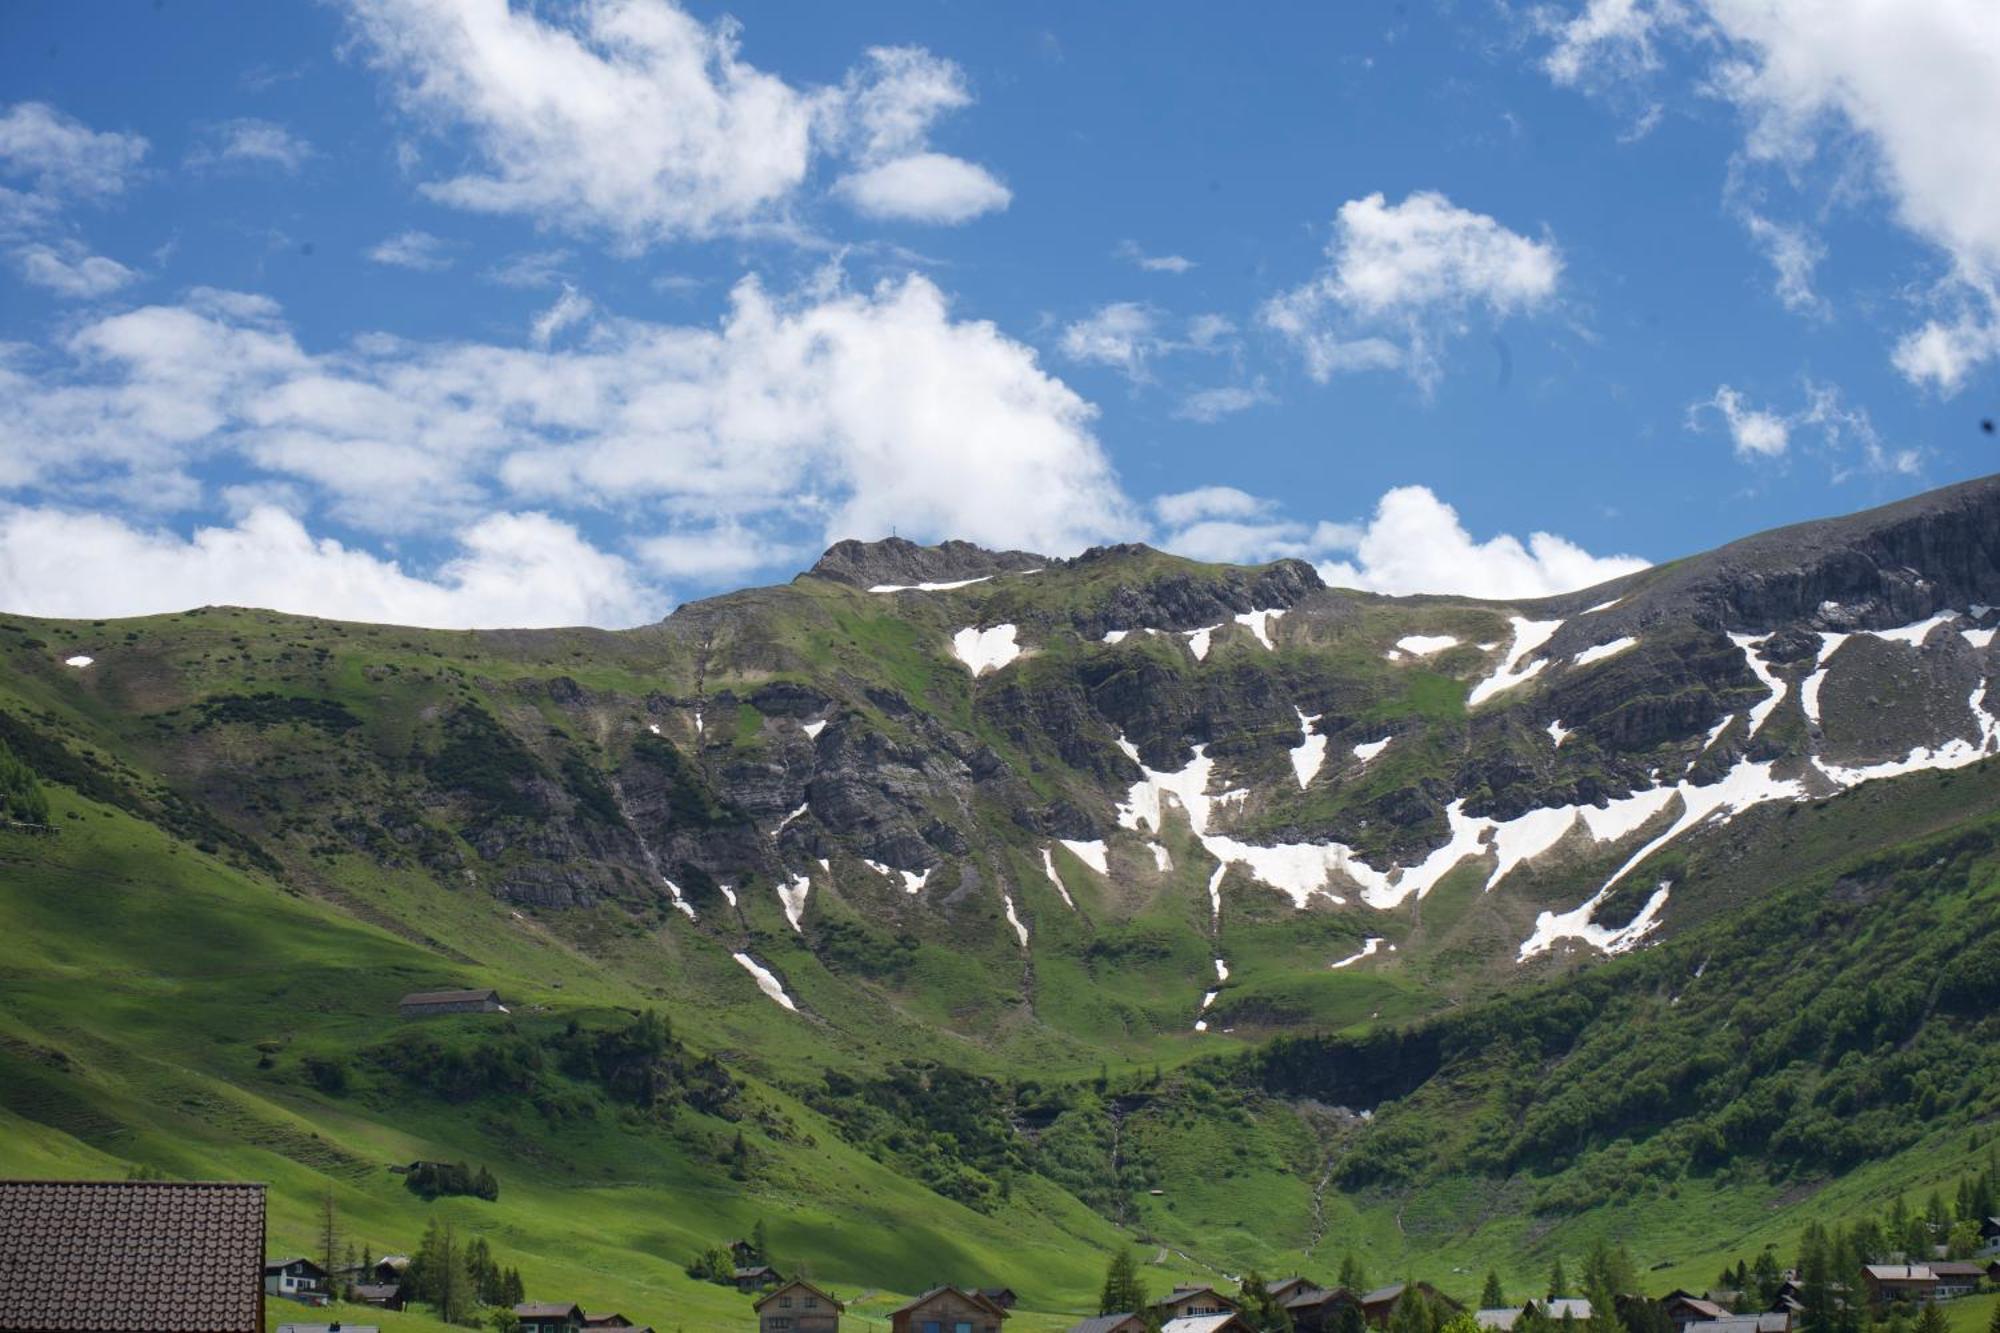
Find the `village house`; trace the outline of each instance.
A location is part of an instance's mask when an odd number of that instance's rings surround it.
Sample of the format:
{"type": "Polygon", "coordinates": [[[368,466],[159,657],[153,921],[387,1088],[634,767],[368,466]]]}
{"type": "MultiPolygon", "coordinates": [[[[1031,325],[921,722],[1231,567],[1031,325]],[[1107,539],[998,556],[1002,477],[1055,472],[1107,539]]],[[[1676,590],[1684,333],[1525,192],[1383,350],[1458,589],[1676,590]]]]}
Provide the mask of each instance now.
{"type": "Polygon", "coordinates": [[[1989,1217],[1982,1220],[1980,1227],[1980,1241],[1979,1258],[2000,1258],[2000,1217],[1989,1217]]]}
{"type": "Polygon", "coordinates": [[[1067,1333],[1146,1333],[1147,1323],[1143,1317],[1135,1313],[1115,1313],[1087,1318],[1073,1325],[1067,1333]]]}
{"type": "Polygon", "coordinates": [[[1267,1293],[1281,1303],[1289,1297],[1314,1286],[1309,1280],[1301,1276],[1293,1275],[1266,1282],[1267,1293]]]}
{"type": "Polygon", "coordinates": [[[1871,1304],[1881,1305],[1896,1301],[1928,1303],[1936,1298],[1937,1278],[1928,1266],[1871,1264],[1863,1266],[1862,1275],[1871,1304]]]}
{"type": "Polygon", "coordinates": [[[1784,1312],[1767,1312],[1762,1314],[1739,1315],[1727,1315],[1718,1320],[1699,1321],[1689,1326],[1689,1333],[1788,1333],[1791,1328],[1791,1316],[1784,1312]]]}
{"type": "Polygon", "coordinates": [[[264,1318],[265,1187],[260,1184],[201,1182],[109,1182],[0,1181],[0,1320],[4,1333],[59,1329],[79,1333],[262,1333],[264,1318]]]}
{"type": "Polygon", "coordinates": [[[1935,1261],[1928,1266],[1937,1280],[1935,1299],[1946,1300],[1971,1294],[1977,1289],[1986,1276],[1986,1265],[1963,1261],[1935,1261]]]}
{"type": "Polygon", "coordinates": [[[1192,1316],[1166,1321],[1162,1326],[1161,1333],[1249,1333],[1250,1327],[1236,1313],[1192,1316]]]}
{"type": "Polygon", "coordinates": [[[1462,1311],[1464,1306],[1425,1281],[1413,1284],[1399,1283],[1389,1285],[1364,1294],[1358,1298],[1365,1322],[1377,1328],[1386,1328],[1393,1316],[1398,1304],[1411,1290],[1420,1293],[1437,1307],[1450,1313],[1462,1311]]]}
{"type": "Polygon", "coordinates": [[[308,1302],[326,1296],[328,1275],[323,1267],[312,1260],[304,1257],[289,1257],[267,1261],[263,1266],[263,1282],[266,1293],[289,1299],[308,1302]]]}
{"type": "Polygon", "coordinates": [[[1331,1333],[1339,1327],[1342,1310],[1348,1307],[1359,1307],[1359,1298],[1345,1287],[1323,1288],[1309,1283],[1284,1296],[1282,1303],[1293,1322],[1296,1333],[1331,1333]]]}
{"type": "Polygon", "coordinates": [[[531,1302],[515,1305],[513,1312],[522,1333],[582,1333],[584,1314],[580,1307],[573,1304],[531,1302]]]}
{"type": "Polygon", "coordinates": [[[1006,1312],[973,1290],[945,1286],[932,1289],[891,1313],[891,1333],[999,1333],[1001,1323],[1008,1317],[1006,1312]]]}
{"type": "Polygon", "coordinates": [[[734,1268],[732,1272],[732,1281],[739,1292],[749,1293],[767,1290],[778,1286],[783,1280],[780,1274],[772,1267],[761,1263],[734,1268]]]}
{"type": "Polygon", "coordinates": [[[1166,1298],[1154,1303],[1152,1308],[1157,1312],[1163,1325],[1179,1319],[1200,1316],[1212,1316],[1236,1313],[1237,1307],[1234,1301],[1208,1286],[1175,1287],[1166,1298]]]}
{"type": "Polygon", "coordinates": [[[1018,1296],[1011,1288],[1005,1287],[979,1288],[977,1293],[1002,1310],[1011,1311],[1018,1302],[1018,1296]]]}
{"type": "Polygon", "coordinates": [[[826,1292],[803,1280],[793,1279],[765,1295],[752,1305],[759,1322],[759,1333],[837,1333],[844,1305],[826,1292]]]}
{"type": "Polygon", "coordinates": [[[467,989],[411,993],[403,996],[399,1003],[399,1015],[406,1018],[473,1012],[508,1012],[495,989],[467,989]]]}
{"type": "Polygon", "coordinates": [[[400,1283],[357,1282],[352,1285],[352,1300],[356,1303],[392,1311],[401,1311],[406,1304],[400,1283]]]}
{"type": "Polygon", "coordinates": [[[1582,1298],[1550,1298],[1544,1301],[1526,1303],[1552,1322],[1560,1323],[1567,1318],[1579,1323],[1589,1320],[1593,1313],[1591,1302],[1582,1298]]]}

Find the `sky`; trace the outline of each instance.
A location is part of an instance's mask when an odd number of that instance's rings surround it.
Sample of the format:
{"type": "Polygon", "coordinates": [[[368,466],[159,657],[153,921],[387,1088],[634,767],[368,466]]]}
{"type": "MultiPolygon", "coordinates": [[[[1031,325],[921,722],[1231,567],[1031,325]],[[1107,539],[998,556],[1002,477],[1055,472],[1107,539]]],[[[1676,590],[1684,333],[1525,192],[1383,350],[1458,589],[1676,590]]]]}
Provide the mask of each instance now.
{"type": "Polygon", "coordinates": [[[1778,524],[1867,507],[1994,470],[2000,341],[2000,9],[1987,0],[1387,0],[1239,7],[1170,3],[675,4],[670,0],[336,0],[295,4],[14,0],[0,10],[0,609],[99,618],[223,603],[436,627],[646,623],[701,595],[789,577],[842,537],[956,538],[1065,556],[1107,541],[1143,541],[1205,560],[1304,558],[1341,586],[1521,598],[1572,589],[1778,524]]]}

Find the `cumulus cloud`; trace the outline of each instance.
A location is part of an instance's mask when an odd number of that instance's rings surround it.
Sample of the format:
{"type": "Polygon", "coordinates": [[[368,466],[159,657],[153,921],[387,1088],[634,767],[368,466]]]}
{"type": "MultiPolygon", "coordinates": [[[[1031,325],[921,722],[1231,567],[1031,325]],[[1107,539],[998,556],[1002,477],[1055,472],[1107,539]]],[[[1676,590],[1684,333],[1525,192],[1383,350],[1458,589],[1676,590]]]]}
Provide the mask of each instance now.
{"type": "Polygon", "coordinates": [[[268,169],[287,175],[296,175],[314,154],[312,146],[280,123],[254,118],[238,118],[207,127],[201,139],[187,154],[185,164],[196,170],[241,169],[268,169]]]}
{"type": "Polygon", "coordinates": [[[139,527],[110,515],[73,513],[55,507],[0,507],[0,607],[23,614],[84,619],[153,614],[207,604],[245,605],[341,619],[452,628],[591,625],[624,626],[654,620],[665,611],[664,598],[637,578],[624,560],[595,549],[569,525],[539,513],[494,513],[457,532],[452,553],[428,576],[406,572],[398,563],[308,532],[298,519],[276,507],[256,506],[232,526],[197,527],[187,538],[165,529],[139,527]]]}
{"type": "Polygon", "coordinates": [[[1711,422],[1720,422],[1738,458],[1745,461],[1782,459],[1792,452],[1796,437],[1804,433],[1831,468],[1836,482],[1856,473],[1918,474],[1923,454],[1917,449],[1892,447],[1885,441],[1864,408],[1847,406],[1837,386],[1806,380],[1803,385],[1803,404],[1790,411],[1751,407],[1741,393],[1728,385],[1719,386],[1711,397],[1691,405],[1686,415],[1689,430],[1705,431],[1711,422]]]}
{"type": "Polygon", "coordinates": [[[1452,593],[1499,600],[1529,599],[1585,588],[1647,567],[1648,561],[1629,555],[1595,556],[1565,538],[1544,532],[1533,532],[1525,542],[1504,533],[1480,542],[1467,531],[1455,509],[1422,485],[1395,488],[1383,496],[1370,520],[1348,530],[1347,558],[1321,563],[1319,573],[1330,584],[1389,594],[1452,593]]]}
{"type": "Polygon", "coordinates": [[[36,193],[53,198],[100,198],[121,193],[134,176],[148,149],[148,140],[138,135],[94,130],[46,103],[24,102],[8,107],[0,117],[0,165],[8,176],[27,177],[36,193]]]}
{"type": "Polygon", "coordinates": [[[1327,249],[1328,265],[1310,281],[1265,303],[1263,322],[1295,344],[1314,378],[1324,381],[1341,371],[1401,368],[1426,387],[1440,376],[1439,345],[1476,309],[1496,319],[1540,309],[1554,297],[1563,264],[1554,244],[1516,234],[1489,216],[1455,206],[1442,194],[1425,190],[1391,206],[1380,192],[1341,205],[1327,249]]]}
{"type": "Polygon", "coordinates": [[[1230,319],[1210,312],[1179,321],[1179,333],[1168,332],[1168,314],[1144,302],[1111,302],[1063,327],[1057,347],[1069,361],[1114,367],[1137,385],[1151,381],[1151,364],[1161,357],[1183,353],[1215,355],[1232,350],[1236,344],[1236,326],[1230,319]]]}
{"type": "Polygon", "coordinates": [[[437,236],[418,229],[410,229],[385,239],[369,249],[366,256],[375,263],[418,271],[441,271],[450,267],[454,261],[449,244],[437,236]]]}
{"type": "Polygon", "coordinates": [[[701,22],[668,0],[591,0],[563,18],[501,3],[462,4],[451,0],[346,0],[352,21],[375,65],[390,78],[400,106],[435,129],[469,134],[482,169],[424,185],[426,193],[444,203],[478,211],[523,215],[564,231],[606,231],[627,251],[674,239],[796,228],[790,210],[820,152],[845,156],[855,167],[836,187],[842,199],[869,215],[949,224],[1007,205],[1010,194],[985,168],[927,149],[926,136],[935,118],[971,101],[959,67],[917,48],[874,48],[839,87],[799,89],[741,59],[735,21],[701,22]]]}
{"type": "Polygon", "coordinates": [[[1893,362],[1912,381],[1954,393],[1973,369],[2000,354],[2000,181],[1990,167],[1990,146],[2000,139],[2000,46],[1990,5],[1981,0],[1913,0],[1900,4],[1844,3],[1788,4],[1770,0],[1589,0],[1571,19],[1551,25],[1558,38],[1546,65],[1558,82],[1610,84],[1657,66],[1656,47],[1679,40],[1707,62],[1705,89],[1732,102],[1744,114],[1746,160],[1776,165],[1790,179],[1819,157],[1858,158],[1891,203],[1898,222],[1947,256],[1951,272],[1936,295],[1944,310],[1898,342],[1893,362]]]}
{"type": "Polygon", "coordinates": [[[75,242],[55,245],[35,243],[16,248],[12,253],[22,279],[68,299],[89,299],[106,295],[134,282],[139,275],[124,265],[107,257],[90,254],[75,242]]]}
{"type": "MultiPolygon", "coordinates": [[[[0,487],[68,506],[114,498],[166,514],[200,508],[210,475],[300,487],[316,511],[361,531],[415,535],[465,527],[496,511],[544,510],[605,525],[627,542],[733,528],[766,534],[773,551],[892,532],[1062,553],[1138,531],[1133,511],[1092,431],[1093,407],[1039,367],[1033,351],[985,322],[955,318],[942,292],[919,276],[857,292],[830,276],[784,297],[746,279],[717,326],[682,326],[591,316],[587,337],[549,346],[409,341],[375,333],[322,353],[302,346],[268,298],[215,291],[84,322],[52,350],[0,358],[0,411],[12,424],[9,449],[0,453],[0,487]]],[[[644,548],[650,567],[687,567],[670,545],[644,548]]]]}

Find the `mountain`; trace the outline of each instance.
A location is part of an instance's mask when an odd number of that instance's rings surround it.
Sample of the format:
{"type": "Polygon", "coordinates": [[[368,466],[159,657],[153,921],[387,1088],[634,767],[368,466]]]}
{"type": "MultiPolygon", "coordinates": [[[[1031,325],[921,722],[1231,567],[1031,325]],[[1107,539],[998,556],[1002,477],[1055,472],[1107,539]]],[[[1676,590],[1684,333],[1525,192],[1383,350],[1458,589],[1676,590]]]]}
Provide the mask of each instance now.
{"type": "Polygon", "coordinates": [[[682,1274],[687,1257],[767,1219],[778,1250],[848,1290],[1005,1280],[1043,1312],[1082,1308],[1109,1248],[1137,1234],[1165,1276],[1336,1264],[1342,1252],[1444,1281],[1471,1264],[1525,1275],[1608,1228],[1694,1283],[1723,1255],[1918,1179],[1951,1181],[1998,1105],[1995,853],[2000,477],[1750,539],[1563,597],[1514,603],[1330,589],[1301,561],[1231,568],[1122,545],[1064,559],[950,543],[843,542],[788,585],[726,594],[635,630],[451,632],[349,624],[225,607],[108,623],[0,618],[0,800],[14,812],[0,837],[0,1172],[246,1174],[278,1184],[277,1234],[307,1245],[326,1188],[376,1250],[408,1246],[432,1212],[492,1234],[542,1296],[732,1321],[742,1299],[682,1274]],[[420,1201],[385,1167],[420,1159],[490,1164],[502,1197],[420,1201]],[[402,992],[495,985],[513,1013],[401,1021],[402,992]]]}

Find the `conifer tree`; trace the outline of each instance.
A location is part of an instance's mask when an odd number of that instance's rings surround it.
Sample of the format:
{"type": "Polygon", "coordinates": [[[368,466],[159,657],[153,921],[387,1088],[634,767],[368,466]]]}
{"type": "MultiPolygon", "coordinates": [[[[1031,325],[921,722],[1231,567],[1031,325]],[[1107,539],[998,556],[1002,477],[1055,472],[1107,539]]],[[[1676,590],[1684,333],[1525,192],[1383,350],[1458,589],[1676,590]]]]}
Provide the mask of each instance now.
{"type": "Polygon", "coordinates": [[[1242,1280],[1239,1292],[1240,1304],[1239,1316],[1255,1333],[1292,1333],[1293,1323],[1289,1313],[1270,1292],[1262,1276],[1252,1269],[1242,1280]]]}
{"type": "Polygon", "coordinates": [[[1147,1308],[1146,1292],[1136,1270],[1136,1265],[1131,1250],[1121,1248],[1110,1257],[1100,1298],[1099,1314],[1139,1313],[1147,1308]]]}
{"type": "Polygon", "coordinates": [[[1480,1307],[1484,1309],[1496,1309],[1506,1307],[1506,1301],[1504,1292],[1496,1271],[1490,1269],[1486,1276],[1480,1299],[1480,1307]]]}

